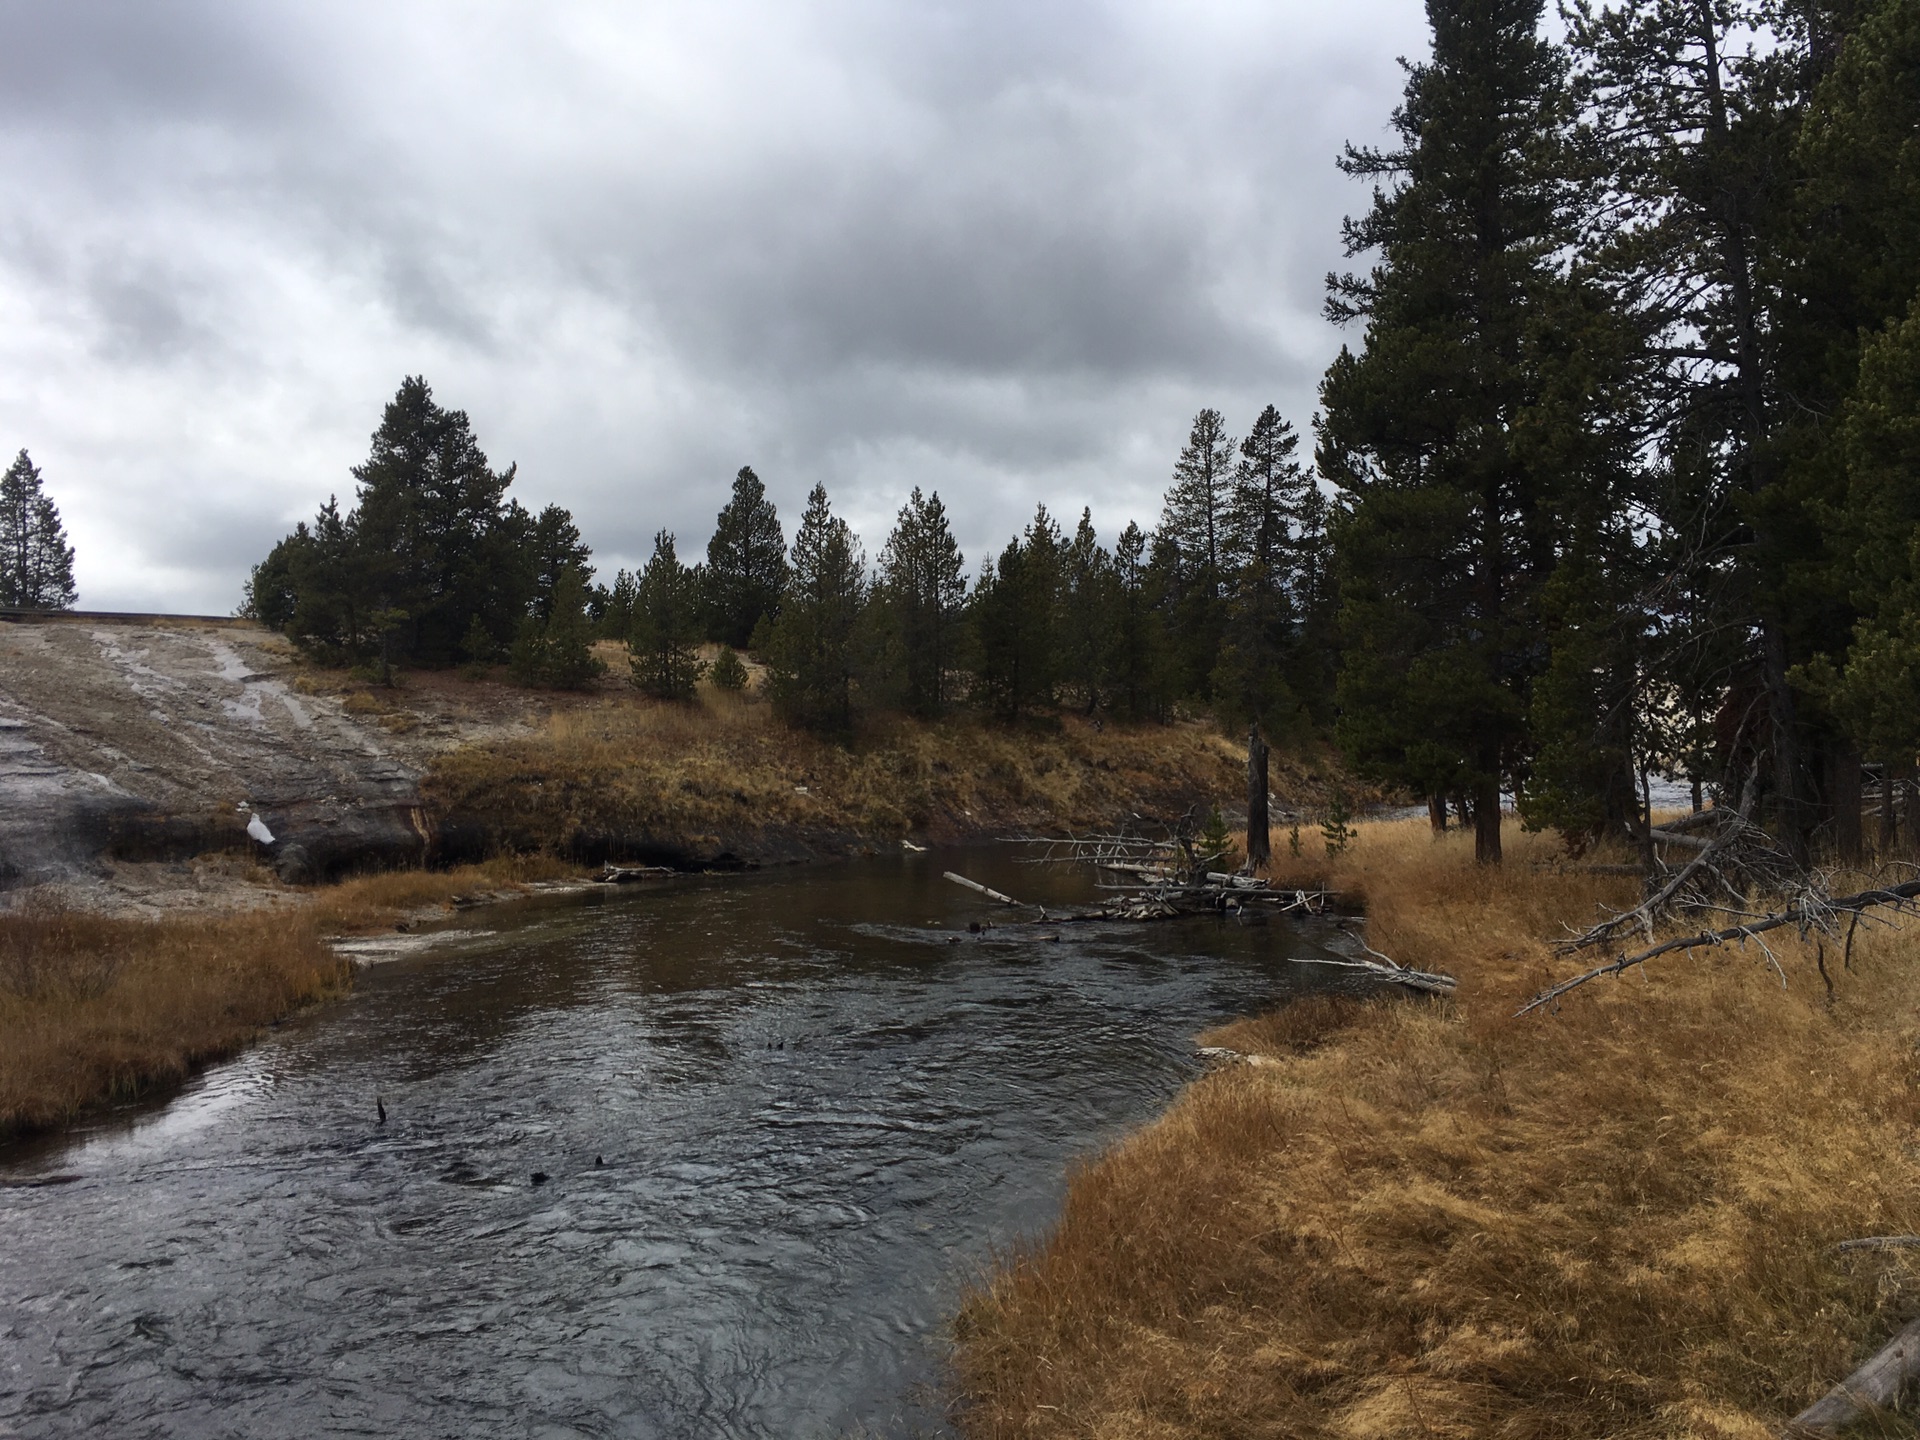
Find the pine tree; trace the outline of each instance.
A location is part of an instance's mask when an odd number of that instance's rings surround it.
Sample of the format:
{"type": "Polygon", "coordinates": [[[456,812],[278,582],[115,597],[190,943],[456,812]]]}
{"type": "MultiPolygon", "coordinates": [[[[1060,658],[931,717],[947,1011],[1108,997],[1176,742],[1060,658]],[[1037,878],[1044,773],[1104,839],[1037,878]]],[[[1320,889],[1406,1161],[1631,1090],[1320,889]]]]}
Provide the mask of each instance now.
{"type": "Polygon", "coordinates": [[[1221,412],[1208,408],[1196,415],[1187,442],[1174,466],[1174,484],[1167,493],[1157,538],[1172,558],[1170,612],[1176,650],[1186,693],[1199,698],[1208,698],[1225,624],[1225,599],[1230,531],[1229,509],[1233,498],[1235,441],[1227,433],[1221,412]]]}
{"type": "Polygon", "coordinates": [[[774,505],[766,498],[764,486],[750,467],[742,467],[734,478],[731,500],[720,510],[708,549],[705,570],[709,637],[738,648],[748,646],[760,621],[777,613],[788,576],[785,539],[774,505]]]}
{"type": "Polygon", "coordinates": [[[881,671],[891,678],[904,706],[912,713],[928,719],[943,713],[948,700],[948,672],[956,663],[960,625],[966,593],[962,554],[952,534],[938,493],[925,498],[916,486],[901,511],[880,556],[875,594],[876,616],[881,632],[881,671]]]}
{"type": "Polygon", "coordinates": [[[613,584],[606,592],[599,628],[603,638],[625,641],[630,637],[637,603],[637,578],[628,570],[622,568],[617,571],[613,584]]]}
{"type": "Polygon", "coordinates": [[[1116,542],[1112,573],[1114,604],[1104,668],[1112,708],[1124,718],[1136,721],[1165,718],[1167,661],[1161,604],[1154,569],[1149,559],[1149,537],[1131,520],[1116,542]]]}
{"type": "MultiPolygon", "coordinates": [[[[1901,372],[1912,368],[1911,310],[1920,264],[1920,13],[1910,0],[1881,0],[1861,6],[1828,66],[1820,70],[1796,137],[1797,178],[1777,331],[1779,387],[1784,401],[1777,430],[1784,504],[1759,509],[1762,521],[1796,536],[1804,550],[1777,587],[1790,658],[1817,697],[1803,718],[1807,751],[1825,751],[1812,770],[1840,860],[1858,859],[1860,820],[1859,758],[1875,758],[1886,776],[1910,774],[1915,750],[1904,740],[1899,707],[1912,682],[1901,675],[1914,596],[1899,549],[1911,531],[1912,508],[1885,479],[1901,372]],[[1826,683],[1837,664],[1847,679],[1837,690],[1826,683]],[[1825,543],[1816,554],[1807,543],[1811,531],[1825,543]]],[[[1883,802],[1883,840],[1891,840],[1894,810],[1883,802]]],[[[1818,55],[1823,37],[1816,33],[1801,42],[1818,55]]]]}
{"type": "Polygon", "coordinates": [[[1531,426],[1562,430],[1568,421],[1537,403],[1549,387],[1533,321],[1558,284],[1553,258],[1569,238],[1564,137],[1569,122],[1564,60],[1539,34],[1540,0],[1428,0],[1434,57],[1410,68],[1405,103],[1393,119],[1401,148],[1391,153],[1349,148],[1343,166],[1350,174],[1386,179],[1368,216],[1347,226],[1349,253],[1377,252],[1371,274],[1330,279],[1329,316],[1368,322],[1362,353],[1341,352],[1323,383],[1319,465],[1351,499],[1337,532],[1344,635],[1338,735],[1346,757],[1362,770],[1428,794],[1469,793],[1474,801],[1477,853],[1484,863],[1501,859],[1500,789],[1525,762],[1528,687],[1539,662],[1537,591],[1551,565],[1551,474],[1529,450],[1531,426]]]}
{"type": "Polygon", "coordinates": [[[592,651],[593,633],[586,611],[586,579],[579,567],[568,565],[555,578],[544,629],[545,647],[545,682],[555,688],[576,690],[588,688],[594,680],[605,673],[606,666],[592,651]]]}
{"type": "Polygon", "coordinates": [[[693,571],[678,561],[674,534],[663,529],[656,534],[653,553],[636,584],[629,638],[634,683],[644,692],[661,700],[691,700],[704,667],[695,649],[701,634],[700,593],[693,571]]]}
{"type": "Polygon", "coordinates": [[[830,733],[844,733],[851,728],[856,635],[866,597],[864,557],[849,525],[832,515],[824,486],[814,486],[789,554],[787,587],[779,611],[770,628],[767,659],[770,691],[779,713],[791,723],[830,733]]]}
{"type": "Polygon", "coordinates": [[[1059,680],[1089,715],[1107,700],[1107,669],[1116,597],[1113,558],[1098,542],[1088,507],[1084,507],[1073,536],[1062,551],[1058,625],[1059,680]]]}
{"type": "Polygon", "coordinates": [[[77,594],[73,577],[74,551],[67,541],[56,505],[43,491],[41,472],[33,464],[23,448],[0,480],[0,606],[31,609],[71,609],[77,594]]]}
{"type": "Polygon", "coordinates": [[[1252,721],[1274,735],[1290,727],[1300,706],[1288,681],[1298,650],[1292,527],[1313,483],[1294,457],[1299,438],[1271,404],[1265,408],[1242,445],[1227,512],[1227,552],[1231,574],[1220,653],[1211,681],[1217,717],[1234,729],[1252,721]]]}
{"type": "Polygon", "coordinates": [[[385,636],[395,658],[442,665],[457,657],[473,614],[485,612],[487,594],[501,583],[500,557],[486,543],[502,519],[502,503],[515,471],[494,472],[476,442],[467,415],[439,407],[422,376],[404,380],[372,438],[368,461],[352,470],[359,485],[353,530],[360,553],[357,578],[366,588],[356,601],[361,612],[406,616],[385,636]]]}
{"type": "Polygon", "coordinates": [[[1799,676],[1826,703],[1864,754],[1897,770],[1907,769],[1920,751],[1920,488],[1913,483],[1920,472],[1920,297],[1915,298],[1905,319],[1870,339],[1861,358],[1857,388],[1846,404],[1839,443],[1846,464],[1847,498],[1842,522],[1849,542],[1845,565],[1861,615],[1843,654],[1816,657],[1799,676]]]}
{"type": "Polygon", "coordinates": [[[1332,719],[1335,681],[1338,665],[1337,617],[1339,604],[1335,559],[1330,533],[1331,507],[1311,476],[1299,503],[1293,547],[1291,578],[1298,628],[1298,645],[1290,684],[1316,724],[1325,724],[1332,719]]]}
{"type": "Polygon", "coordinates": [[[1787,675],[1811,649],[1813,635],[1845,623],[1830,587],[1807,585],[1823,548],[1817,494],[1784,469],[1782,418],[1797,408],[1782,394],[1780,319],[1796,307],[1783,298],[1783,247],[1795,225],[1792,197],[1801,182],[1792,156],[1810,54],[1774,21],[1788,13],[1764,0],[1630,0],[1609,8],[1572,7],[1569,40],[1579,61],[1578,97],[1595,120],[1592,137],[1602,183],[1586,205],[1593,261],[1615,304],[1646,337],[1639,389],[1640,422],[1660,461],[1655,516],[1695,599],[1712,598],[1717,612],[1702,618],[1704,632],[1750,636],[1732,671],[1705,678],[1693,673],[1697,646],[1652,655],[1647,669],[1677,689],[1758,687],[1764,698],[1741,752],[1764,733],[1772,808],[1790,848],[1803,855],[1813,822],[1806,733],[1787,675]]]}
{"type": "Polygon", "coordinates": [[[1022,537],[1011,540],[996,561],[984,562],[968,605],[975,646],[975,692],[1001,720],[1011,721],[1053,703],[1059,666],[1058,615],[1063,547],[1058,528],[1042,503],[1022,537]]]}
{"type": "Polygon", "coordinates": [[[528,573],[531,611],[544,620],[551,615],[561,576],[569,569],[576,570],[583,579],[590,582],[593,571],[589,562],[591,553],[569,511],[557,505],[548,505],[542,509],[534,522],[524,555],[528,573]]]}

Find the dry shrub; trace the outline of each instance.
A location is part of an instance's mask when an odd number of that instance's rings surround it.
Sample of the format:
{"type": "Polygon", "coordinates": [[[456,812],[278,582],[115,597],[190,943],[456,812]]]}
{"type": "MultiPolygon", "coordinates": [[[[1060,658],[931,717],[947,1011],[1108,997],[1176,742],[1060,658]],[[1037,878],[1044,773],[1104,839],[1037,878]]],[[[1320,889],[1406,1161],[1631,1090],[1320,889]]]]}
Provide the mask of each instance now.
{"type": "Polygon", "coordinates": [[[323,945],[309,916],[273,912],[162,921],[120,920],[45,909],[0,915],[0,1134],[56,1126],[102,1099],[125,1099],[185,1077],[194,1067],[238,1049],[261,1025],[344,986],[351,968],[323,945]]]}
{"type": "Polygon", "coordinates": [[[1453,971],[1462,983],[1455,1003],[1317,1007],[1225,1029],[1207,1039],[1277,1056],[1280,1064],[1224,1069],[1193,1084],[1160,1121],[1074,1174],[1057,1230],[979,1287],[959,1317],[957,1371],[968,1434],[999,1436],[1766,1436],[1920,1308],[1920,1257],[1910,1250],[1835,1252],[1844,1237],[1920,1231],[1920,1059],[1914,938],[1865,930],[1830,1006],[1808,950],[1776,946],[1790,983],[1785,991],[1755,951],[1702,954],[1569,996],[1556,1013],[1513,1019],[1514,1004],[1552,971],[1565,973],[1540,942],[1620,893],[1620,880],[1532,869],[1546,844],[1521,837],[1498,872],[1473,865],[1469,837],[1433,843],[1418,824],[1371,827],[1325,877],[1369,897],[1373,942],[1406,962],[1453,971]]]}

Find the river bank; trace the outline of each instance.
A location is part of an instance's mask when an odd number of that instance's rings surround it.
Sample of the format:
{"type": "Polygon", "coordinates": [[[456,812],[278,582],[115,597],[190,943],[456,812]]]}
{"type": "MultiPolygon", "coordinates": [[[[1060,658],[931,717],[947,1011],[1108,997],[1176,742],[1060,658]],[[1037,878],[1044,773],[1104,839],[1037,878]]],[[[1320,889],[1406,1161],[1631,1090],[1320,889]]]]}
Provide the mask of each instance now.
{"type": "MultiPolygon", "coordinates": [[[[613,859],[685,869],[734,868],[841,856],[901,842],[938,843],[1009,833],[1177,818],[1189,808],[1232,803],[1244,792],[1242,748],[1204,720],[1128,728],[1068,714],[1010,730],[968,716],[932,724],[883,715],[832,741],[788,729],[760,697],[704,687],[692,704],[655,702],[632,689],[619,646],[602,644],[609,673],[586,692],[540,692],[509,685],[500,672],[406,672],[392,688],[310,663],[277,635],[244,622],[74,616],[0,626],[0,910],[31,900],[129,918],[253,908],[269,895],[368,871],[472,864],[502,854],[540,853],[586,865],[613,859]]],[[[1271,783],[1281,808],[1323,806],[1343,777],[1326,752],[1277,754],[1271,783]]]]}
{"type": "MultiPolygon", "coordinates": [[[[784,727],[763,700],[704,686],[693,704],[663,704],[635,692],[612,645],[608,676],[587,693],[529,692],[490,672],[411,672],[391,688],[311,664],[280,637],[249,623],[161,617],[59,616],[0,626],[0,947],[15,958],[0,968],[0,1131],[57,1126],[95,1104],[144,1094],[241,1045],[260,1026],[339,986],[325,939],[394,925],[419,909],[616,860],[688,871],[745,869],[1008,834],[1158,821],[1232,802],[1244,787],[1241,749],[1204,721],[1129,728],[1066,715],[1012,730],[965,718],[932,724],[887,717],[834,741],[784,727]]],[[[1276,755],[1272,784],[1282,806],[1318,807],[1341,778],[1324,753],[1276,755]]]]}
{"type": "Polygon", "coordinates": [[[1828,1003],[1813,944],[1776,943],[1785,989],[1757,950],[1668,956],[1640,977],[1586,988],[1549,1013],[1514,1019],[1519,1003],[1565,969],[1542,941],[1629,897],[1632,882],[1558,868],[1550,839],[1510,833],[1504,870],[1474,866],[1469,836],[1434,843],[1419,821],[1366,825],[1348,855],[1288,878],[1326,880],[1367,897],[1370,942],[1403,962],[1459,977],[1455,1000],[1329,1005],[1234,1024],[1202,1038],[1268,1062],[1227,1067],[1192,1084],[1162,1118],[1073,1174],[1058,1225],[974,1292],[960,1316],[957,1375],[970,1436],[1713,1436],[1760,1440],[1844,1375],[1920,1308],[1920,1260],[1913,1249],[1835,1250],[1842,1239],[1919,1232],[1920,975],[1913,934],[1861,927],[1849,971],[1827,956],[1836,989],[1828,1003]]]}
{"type": "Polygon", "coordinates": [[[239,1051],[271,1024],[350,989],[355,968],[340,940],[408,928],[465,906],[510,898],[576,874],[575,868],[538,857],[515,858],[445,871],[406,871],[364,876],[308,892],[288,892],[265,873],[256,876],[254,901],[159,916],[104,915],[35,900],[0,914],[0,1139],[62,1127],[105,1106],[135,1101],[177,1085],[201,1067],[239,1051]]]}

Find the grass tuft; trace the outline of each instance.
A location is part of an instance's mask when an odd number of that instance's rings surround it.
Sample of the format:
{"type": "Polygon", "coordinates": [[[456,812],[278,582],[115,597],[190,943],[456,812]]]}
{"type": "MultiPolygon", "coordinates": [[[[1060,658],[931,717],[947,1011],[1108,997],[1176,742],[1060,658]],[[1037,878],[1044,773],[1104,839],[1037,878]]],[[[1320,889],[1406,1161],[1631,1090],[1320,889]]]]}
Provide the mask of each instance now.
{"type": "Polygon", "coordinates": [[[114,919],[56,910],[32,909],[0,915],[0,1135],[56,1127],[104,1100],[129,1100],[186,1077],[195,1067],[239,1049],[263,1025],[300,1006],[344,989],[352,967],[325,947],[311,916],[269,912],[157,921],[114,919]]]}

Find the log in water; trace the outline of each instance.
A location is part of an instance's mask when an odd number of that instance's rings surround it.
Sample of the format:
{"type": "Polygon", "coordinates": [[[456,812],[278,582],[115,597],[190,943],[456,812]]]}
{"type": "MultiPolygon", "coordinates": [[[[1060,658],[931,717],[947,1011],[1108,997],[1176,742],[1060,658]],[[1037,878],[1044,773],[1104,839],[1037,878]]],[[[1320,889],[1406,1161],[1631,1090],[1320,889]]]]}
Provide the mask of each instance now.
{"type": "Polygon", "coordinates": [[[1194,922],[965,932],[1006,912],[939,878],[950,867],[1053,906],[1093,899],[1084,873],[1013,865],[1004,853],[936,853],[462,915],[498,931],[370,968],[350,999],[292,1022],[167,1105],[0,1158],[0,1433],[189,1436],[433,1435],[808,1436],[945,1433],[939,1385],[946,1322],[962,1286],[1000,1249],[1050,1223],[1068,1162],[1151,1117],[1197,1068],[1190,1037],[1202,1026],[1348,972],[1286,964],[1287,956],[1348,945],[1322,924],[1194,922]]]}

